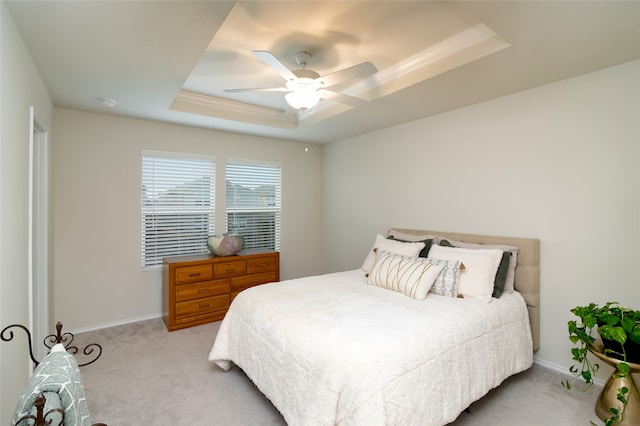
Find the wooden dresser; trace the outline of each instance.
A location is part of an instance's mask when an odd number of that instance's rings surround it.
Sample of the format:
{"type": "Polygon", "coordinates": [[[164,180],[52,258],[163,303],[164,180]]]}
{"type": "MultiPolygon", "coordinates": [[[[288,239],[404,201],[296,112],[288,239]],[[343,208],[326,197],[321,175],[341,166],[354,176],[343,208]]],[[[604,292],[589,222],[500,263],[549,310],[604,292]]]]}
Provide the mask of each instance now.
{"type": "Polygon", "coordinates": [[[210,255],[199,255],[165,258],[163,262],[163,318],[167,328],[170,331],[220,320],[224,317],[233,298],[244,289],[261,284],[279,281],[279,252],[242,252],[236,256],[221,257],[210,255]]]}

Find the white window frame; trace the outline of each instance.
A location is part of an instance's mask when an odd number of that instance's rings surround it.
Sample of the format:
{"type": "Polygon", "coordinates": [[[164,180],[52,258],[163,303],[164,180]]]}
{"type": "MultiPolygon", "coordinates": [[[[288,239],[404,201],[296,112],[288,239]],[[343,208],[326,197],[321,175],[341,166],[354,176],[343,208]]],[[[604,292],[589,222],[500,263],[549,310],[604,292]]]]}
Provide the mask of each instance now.
{"type": "Polygon", "coordinates": [[[212,156],[159,151],[141,150],[141,265],[143,270],[161,269],[163,257],[207,253],[206,238],[215,232],[215,178],[216,158],[212,156]],[[147,222],[159,217],[165,217],[164,225],[158,226],[160,222],[155,219],[151,225],[147,222]],[[150,203],[148,193],[152,192],[156,202],[150,203]],[[193,162],[192,165],[180,164],[181,161],[193,162]],[[164,203],[157,201],[164,197],[164,203]]]}

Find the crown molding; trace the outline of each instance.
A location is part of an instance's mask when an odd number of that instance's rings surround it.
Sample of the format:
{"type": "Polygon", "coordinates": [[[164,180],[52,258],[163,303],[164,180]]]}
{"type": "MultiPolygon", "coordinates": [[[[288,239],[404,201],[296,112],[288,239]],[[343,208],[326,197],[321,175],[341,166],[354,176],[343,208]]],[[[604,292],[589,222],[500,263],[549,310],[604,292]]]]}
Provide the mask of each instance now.
{"type": "Polygon", "coordinates": [[[243,122],[286,129],[296,129],[298,126],[298,119],[296,115],[288,115],[282,110],[264,107],[230,100],[184,90],[180,90],[169,108],[173,110],[243,122]]]}

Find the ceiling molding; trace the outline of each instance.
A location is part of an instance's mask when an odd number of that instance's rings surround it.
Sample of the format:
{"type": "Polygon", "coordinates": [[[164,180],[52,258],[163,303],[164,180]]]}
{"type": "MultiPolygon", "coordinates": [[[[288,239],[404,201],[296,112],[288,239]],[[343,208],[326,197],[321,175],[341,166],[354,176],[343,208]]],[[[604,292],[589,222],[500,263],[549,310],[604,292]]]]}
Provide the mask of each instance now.
{"type": "MultiPolygon", "coordinates": [[[[380,71],[373,77],[383,89],[379,92],[377,97],[385,96],[437,75],[473,61],[510,46],[511,45],[502,39],[492,30],[484,24],[477,24],[427,48],[420,52],[385,69],[380,71]]],[[[366,89],[357,87],[368,83],[362,80],[351,87],[355,94],[366,89]]]]}
{"type": "Polygon", "coordinates": [[[296,115],[288,115],[282,110],[249,104],[216,97],[184,90],[180,90],[178,94],[170,106],[171,110],[179,111],[196,114],[261,125],[295,130],[298,126],[298,120],[296,115]]]}

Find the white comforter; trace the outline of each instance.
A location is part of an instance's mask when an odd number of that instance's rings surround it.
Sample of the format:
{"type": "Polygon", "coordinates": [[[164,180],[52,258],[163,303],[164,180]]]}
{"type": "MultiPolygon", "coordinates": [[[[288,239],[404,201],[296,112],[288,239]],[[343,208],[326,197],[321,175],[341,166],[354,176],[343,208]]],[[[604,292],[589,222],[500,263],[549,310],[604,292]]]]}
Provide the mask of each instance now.
{"type": "Polygon", "coordinates": [[[526,306],[519,293],[507,294],[488,303],[472,299],[457,299],[429,294],[425,300],[415,300],[393,291],[366,285],[363,270],[355,270],[264,285],[246,290],[236,297],[221,325],[208,359],[225,370],[231,368],[233,362],[241,368],[282,414],[289,425],[442,425],[455,420],[459,413],[511,375],[529,368],[532,364],[532,343],[526,306]]]}

